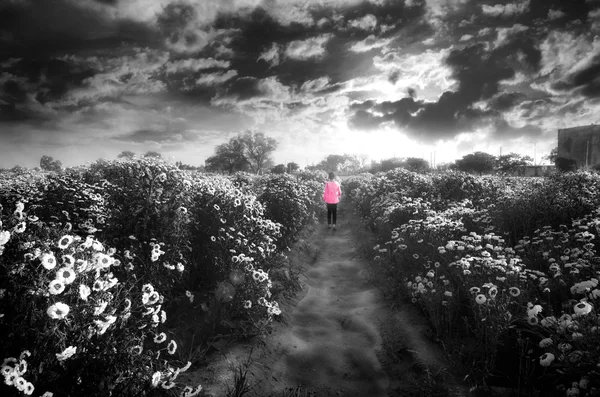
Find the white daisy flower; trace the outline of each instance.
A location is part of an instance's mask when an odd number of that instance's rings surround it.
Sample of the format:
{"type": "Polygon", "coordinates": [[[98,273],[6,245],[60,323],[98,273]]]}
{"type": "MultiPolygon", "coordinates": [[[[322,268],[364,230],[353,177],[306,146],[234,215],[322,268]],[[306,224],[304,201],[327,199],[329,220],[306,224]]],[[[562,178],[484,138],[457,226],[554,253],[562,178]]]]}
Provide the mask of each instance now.
{"type": "Polygon", "coordinates": [[[555,357],[552,353],[546,353],[541,356],[539,361],[541,366],[548,367],[554,361],[555,357]]]}
{"type": "Polygon", "coordinates": [[[77,348],[73,346],[69,346],[64,350],[60,353],[57,353],[56,356],[58,361],[63,361],[71,357],[76,353],[77,349],[77,348]]]}
{"type": "Polygon", "coordinates": [[[152,375],[151,387],[157,387],[161,379],[161,373],[158,371],[152,375]]]}
{"type": "Polygon", "coordinates": [[[81,299],[85,301],[87,301],[88,298],[91,293],[91,289],[88,286],[81,284],[79,286],[79,294],[81,299]]]}
{"type": "Polygon", "coordinates": [[[68,314],[70,310],[69,306],[61,302],[57,302],[49,307],[47,311],[48,316],[53,319],[64,319],[68,314]]]}
{"type": "Polygon", "coordinates": [[[157,343],[163,343],[167,338],[166,334],[164,332],[160,332],[162,333],[156,335],[154,338],[154,342],[157,343]]]}
{"type": "Polygon", "coordinates": [[[25,222],[21,222],[14,227],[14,231],[17,233],[23,233],[26,229],[26,224],[25,222]]]}
{"type": "Polygon", "coordinates": [[[26,382],[25,385],[23,392],[26,395],[32,395],[35,389],[34,385],[30,382],[26,382]]]}
{"type": "Polygon", "coordinates": [[[176,352],[177,346],[176,342],[173,340],[171,340],[168,345],[168,353],[172,355],[176,352]]]}
{"type": "Polygon", "coordinates": [[[73,237],[69,235],[62,236],[59,240],[57,244],[58,248],[62,249],[63,250],[69,247],[69,246],[74,240],[74,238],[73,237]]]}
{"type": "Polygon", "coordinates": [[[9,241],[11,236],[10,232],[6,231],[0,231],[0,245],[4,245],[9,241]]]}
{"type": "Polygon", "coordinates": [[[160,296],[158,292],[154,291],[148,296],[148,303],[151,304],[155,304],[160,300],[160,296]]]}
{"type": "Polygon", "coordinates": [[[75,271],[71,268],[67,267],[61,267],[57,272],[57,276],[56,274],[57,280],[61,281],[65,284],[71,284],[75,279],[76,275],[75,271]]]}
{"type": "Polygon", "coordinates": [[[142,287],[142,292],[145,294],[150,294],[155,291],[154,290],[153,286],[150,284],[144,284],[142,287]]]}
{"type": "Polygon", "coordinates": [[[62,293],[65,289],[65,285],[63,281],[58,279],[54,279],[56,280],[51,281],[49,285],[49,293],[53,295],[57,295],[62,293]]]}
{"type": "Polygon", "coordinates": [[[100,291],[104,289],[104,283],[102,280],[96,279],[92,287],[93,290],[96,291],[100,291]]]}
{"type": "Polygon", "coordinates": [[[56,259],[53,253],[43,253],[40,259],[43,266],[45,268],[48,270],[53,270],[56,266],[56,259]]]}
{"type": "Polygon", "coordinates": [[[113,258],[112,258],[108,255],[99,252],[99,253],[94,254],[93,258],[95,266],[95,268],[104,269],[109,268],[113,263],[113,258]]]}

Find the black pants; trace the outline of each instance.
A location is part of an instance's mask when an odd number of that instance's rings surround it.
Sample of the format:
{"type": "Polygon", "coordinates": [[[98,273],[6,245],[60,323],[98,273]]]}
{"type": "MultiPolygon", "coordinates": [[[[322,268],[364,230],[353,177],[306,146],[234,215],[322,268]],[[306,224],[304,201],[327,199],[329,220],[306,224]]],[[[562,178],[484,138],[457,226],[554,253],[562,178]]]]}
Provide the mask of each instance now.
{"type": "Polygon", "coordinates": [[[332,219],[333,217],[333,222],[334,226],[336,224],[337,216],[337,204],[331,204],[327,203],[327,218],[328,224],[332,224],[332,219]]]}

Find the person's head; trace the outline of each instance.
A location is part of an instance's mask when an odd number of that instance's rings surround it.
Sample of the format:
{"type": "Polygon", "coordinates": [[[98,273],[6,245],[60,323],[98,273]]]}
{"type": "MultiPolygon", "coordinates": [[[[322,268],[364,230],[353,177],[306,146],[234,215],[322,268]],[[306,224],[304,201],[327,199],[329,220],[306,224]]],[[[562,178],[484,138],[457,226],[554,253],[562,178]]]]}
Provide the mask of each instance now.
{"type": "Polygon", "coordinates": [[[329,180],[333,181],[335,179],[335,175],[334,172],[329,172],[329,180]]]}

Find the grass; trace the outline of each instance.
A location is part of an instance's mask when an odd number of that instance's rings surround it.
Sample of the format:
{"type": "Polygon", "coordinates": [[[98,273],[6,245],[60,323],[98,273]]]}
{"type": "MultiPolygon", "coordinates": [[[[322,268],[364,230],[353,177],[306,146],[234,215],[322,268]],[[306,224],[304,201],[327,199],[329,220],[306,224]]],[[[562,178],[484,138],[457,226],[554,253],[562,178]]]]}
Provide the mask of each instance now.
{"type": "Polygon", "coordinates": [[[242,397],[248,394],[258,383],[251,384],[248,377],[248,373],[250,372],[250,368],[253,362],[252,357],[253,349],[252,347],[249,354],[247,359],[243,362],[237,365],[232,365],[232,369],[234,372],[234,379],[232,387],[228,385],[226,397],[242,397]]]}

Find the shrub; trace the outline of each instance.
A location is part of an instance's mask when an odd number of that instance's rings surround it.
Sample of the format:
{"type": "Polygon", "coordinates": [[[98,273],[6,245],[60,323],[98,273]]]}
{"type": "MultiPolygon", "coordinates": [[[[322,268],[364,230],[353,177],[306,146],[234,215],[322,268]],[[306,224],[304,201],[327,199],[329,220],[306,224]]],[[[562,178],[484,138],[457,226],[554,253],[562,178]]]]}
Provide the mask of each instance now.
{"type": "Polygon", "coordinates": [[[600,301],[598,282],[600,259],[596,252],[600,220],[598,186],[598,176],[590,173],[556,174],[546,178],[521,178],[473,177],[454,173],[430,177],[396,173],[352,179],[353,199],[366,222],[375,222],[381,243],[375,247],[374,261],[390,299],[408,299],[419,306],[428,317],[438,337],[443,340],[449,354],[469,369],[471,382],[511,382],[515,386],[543,389],[549,395],[596,396],[600,381],[594,366],[594,358],[600,355],[598,349],[600,318],[596,310],[600,301]]]}
{"type": "MultiPolygon", "coordinates": [[[[293,213],[300,225],[309,222],[317,204],[312,201],[320,184],[309,178],[276,180],[267,175],[261,180],[240,175],[232,181],[226,177],[184,172],[158,159],[143,158],[123,161],[99,161],[89,166],[68,169],[63,173],[1,173],[0,185],[0,336],[5,344],[5,358],[2,369],[6,381],[2,388],[5,395],[48,390],[56,396],[101,395],[113,394],[127,396],[175,392],[190,397],[201,391],[179,382],[176,376],[190,367],[194,354],[175,352],[177,346],[202,353],[215,335],[232,333],[241,335],[262,332],[281,311],[271,296],[271,272],[282,263],[283,256],[278,247],[283,225],[268,218],[265,214],[293,213]],[[268,205],[261,204],[255,192],[260,190],[268,205]]],[[[299,228],[288,227],[285,238],[292,243],[299,228]]]]}

